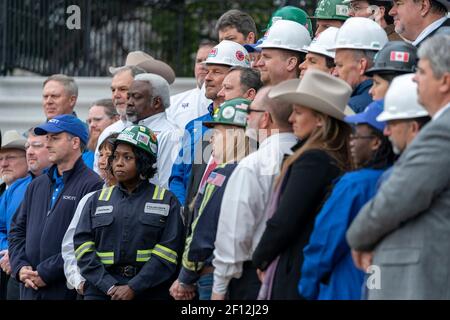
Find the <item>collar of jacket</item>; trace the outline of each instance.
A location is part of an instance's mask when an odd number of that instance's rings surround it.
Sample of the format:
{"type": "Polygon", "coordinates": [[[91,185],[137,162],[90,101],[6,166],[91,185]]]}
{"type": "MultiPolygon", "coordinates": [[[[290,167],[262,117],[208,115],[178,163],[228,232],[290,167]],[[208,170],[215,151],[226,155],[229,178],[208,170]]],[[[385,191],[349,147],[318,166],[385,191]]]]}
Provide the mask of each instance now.
{"type": "Polygon", "coordinates": [[[213,116],[214,114],[214,106],[213,101],[207,108],[210,115],[213,116]]]}
{"type": "MultiPolygon", "coordinates": [[[[75,172],[79,172],[81,169],[85,167],[85,165],[83,161],[81,156],[80,156],[73,166],[73,168],[67,171],[63,172],[63,183],[66,184],[66,183],[71,177],[75,172]]],[[[52,184],[55,180],[53,177],[54,171],[57,170],[57,165],[55,164],[48,169],[47,173],[46,173],[52,182],[52,184]]]]}
{"type": "Polygon", "coordinates": [[[127,197],[138,195],[139,195],[145,191],[150,183],[149,184],[148,180],[142,180],[133,191],[131,194],[128,191],[120,182],[118,185],[118,189],[127,197]]]}
{"type": "Polygon", "coordinates": [[[357,85],[352,94],[351,97],[360,95],[369,90],[373,83],[374,82],[370,79],[365,80],[357,85]]]}
{"type": "Polygon", "coordinates": [[[302,139],[304,140],[300,140],[290,149],[294,152],[301,148],[305,143],[306,143],[307,139],[302,139]]]}
{"type": "MultiPolygon", "coordinates": [[[[42,174],[40,175],[43,175],[48,174],[48,173],[50,169],[51,168],[46,168],[42,170],[42,174]]],[[[30,171],[28,171],[28,173],[31,177],[33,181],[37,176],[30,171]]]]}

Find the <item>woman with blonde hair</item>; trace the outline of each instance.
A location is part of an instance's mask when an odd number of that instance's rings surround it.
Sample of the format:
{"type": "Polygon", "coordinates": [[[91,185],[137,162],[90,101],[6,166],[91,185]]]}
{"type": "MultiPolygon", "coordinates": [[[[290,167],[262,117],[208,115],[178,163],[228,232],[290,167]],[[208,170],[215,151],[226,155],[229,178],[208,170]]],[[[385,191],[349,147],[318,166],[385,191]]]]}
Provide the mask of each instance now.
{"type": "Polygon", "coordinates": [[[192,299],[197,291],[200,300],[210,300],[212,295],[213,275],[214,270],[212,265],[214,246],[223,195],[229,178],[240,160],[249,154],[249,141],[245,134],[245,129],[247,122],[247,110],[251,101],[240,98],[236,98],[224,102],[214,116],[213,121],[204,123],[205,126],[212,127],[214,131],[211,141],[212,149],[212,155],[215,169],[206,170],[199,187],[199,191],[193,201],[192,210],[194,217],[189,236],[187,238],[182,260],[182,267],[178,278],[173,284],[170,290],[171,295],[178,300],[192,299]]]}
{"type": "Polygon", "coordinates": [[[258,299],[301,299],[297,289],[303,258],[302,250],[307,244],[314,225],[315,218],[333,185],[334,180],[352,167],[349,145],[351,131],[351,127],[343,121],[345,115],[353,113],[347,105],[352,89],[347,83],[324,72],[312,69],[306,71],[301,81],[297,79],[285,81],[272,89],[269,96],[294,104],[293,111],[289,119],[293,126],[293,130],[300,142],[293,148],[294,153],[285,160],[266,212],[268,219],[266,228],[253,256],[253,263],[258,269],[258,274],[262,283],[258,299]]]}

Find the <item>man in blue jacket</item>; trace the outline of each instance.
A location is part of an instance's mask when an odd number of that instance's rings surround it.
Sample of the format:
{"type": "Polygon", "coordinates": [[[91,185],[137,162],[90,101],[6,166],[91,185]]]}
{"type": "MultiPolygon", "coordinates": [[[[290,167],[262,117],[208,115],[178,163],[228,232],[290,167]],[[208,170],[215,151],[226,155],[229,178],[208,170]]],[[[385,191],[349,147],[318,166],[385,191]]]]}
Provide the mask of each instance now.
{"type": "Polygon", "coordinates": [[[13,218],[8,240],[10,261],[13,277],[22,282],[20,286],[20,299],[24,300],[63,299],[75,299],[76,291],[67,289],[63,268],[63,260],[61,254],[61,247],[62,239],[71,220],[79,200],[88,193],[102,188],[103,183],[99,176],[85,166],[81,158],[82,152],[88,140],[88,132],[82,121],[71,115],[60,115],[35,128],[34,132],[38,135],[47,135],[47,148],[49,152],[49,160],[54,164],[47,173],[33,180],[28,187],[22,203],[13,218]]]}

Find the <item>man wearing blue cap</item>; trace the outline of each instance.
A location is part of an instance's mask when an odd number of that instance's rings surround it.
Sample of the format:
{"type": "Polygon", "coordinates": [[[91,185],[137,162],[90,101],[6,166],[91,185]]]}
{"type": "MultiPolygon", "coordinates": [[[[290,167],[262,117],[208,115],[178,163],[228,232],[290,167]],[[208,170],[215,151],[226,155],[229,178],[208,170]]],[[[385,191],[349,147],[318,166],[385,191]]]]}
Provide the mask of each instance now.
{"type": "Polygon", "coordinates": [[[34,129],[35,135],[47,135],[47,148],[49,152],[49,160],[54,164],[46,174],[40,176],[32,181],[27,190],[22,203],[13,219],[9,236],[9,251],[13,277],[20,281],[20,300],[42,300],[75,299],[76,291],[67,289],[63,269],[63,260],[61,254],[61,242],[79,201],[85,194],[102,188],[102,182],[99,176],[86,167],[81,157],[82,152],[88,140],[88,132],[82,121],[71,115],[59,115],[34,129]]]}
{"type": "Polygon", "coordinates": [[[331,194],[316,219],[314,229],[311,235],[309,244],[303,249],[304,259],[299,286],[299,293],[307,299],[322,300],[361,299],[364,273],[356,268],[353,263],[350,249],[345,238],[347,228],[358,212],[360,208],[375,195],[377,188],[377,181],[384,171],[392,165],[394,156],[390,142],[383,134],[385,122],[379,122],[375,119],[383,110],[381,102],[373,102],[361,113],[346,117],[345,121],[354,126],[355,133],[351,135],[350,146],[352,156],[358,170],[344,174],[336,184],[331,194]]]}

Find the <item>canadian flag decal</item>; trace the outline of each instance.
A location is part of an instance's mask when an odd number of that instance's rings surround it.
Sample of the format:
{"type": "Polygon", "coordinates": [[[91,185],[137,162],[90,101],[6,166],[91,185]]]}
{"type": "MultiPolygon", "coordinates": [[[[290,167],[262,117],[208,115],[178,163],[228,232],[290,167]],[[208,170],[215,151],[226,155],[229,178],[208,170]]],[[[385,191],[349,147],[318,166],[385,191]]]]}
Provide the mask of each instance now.
{"type": "Polygon", "coordinates": [[[409,53],[407,52],[396,51],[392,51],[390,55],[390,61],[407,62],[409,61],[409,53]]]}

